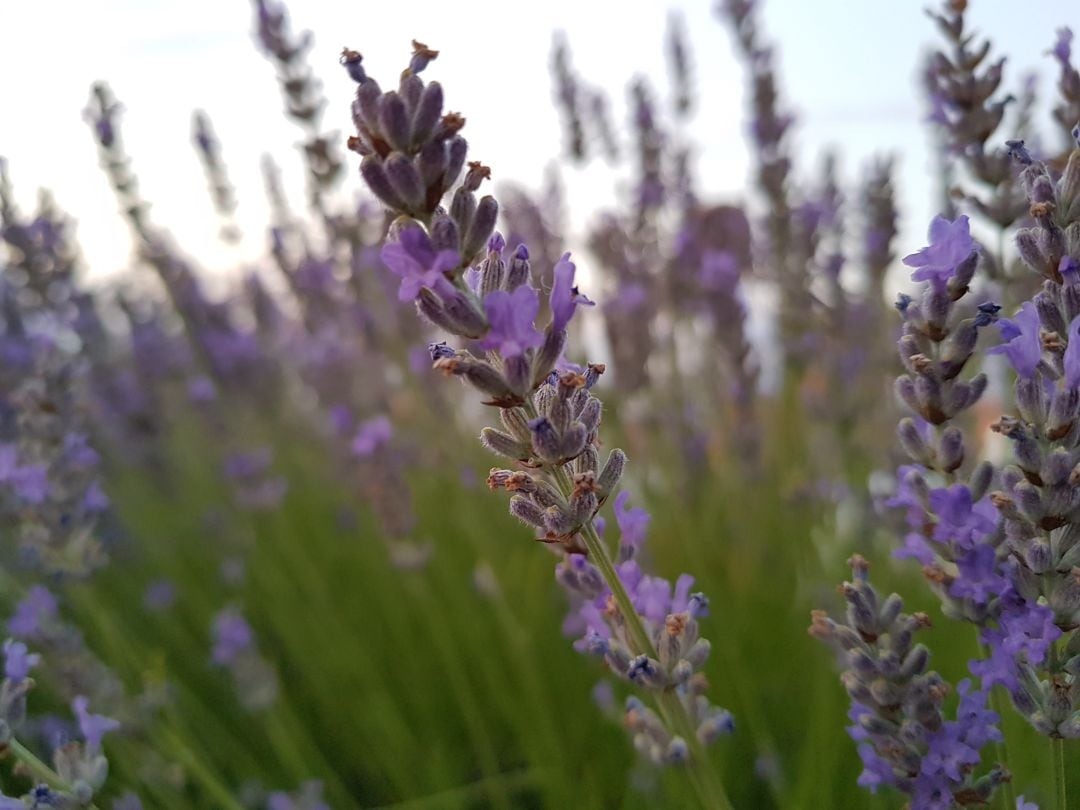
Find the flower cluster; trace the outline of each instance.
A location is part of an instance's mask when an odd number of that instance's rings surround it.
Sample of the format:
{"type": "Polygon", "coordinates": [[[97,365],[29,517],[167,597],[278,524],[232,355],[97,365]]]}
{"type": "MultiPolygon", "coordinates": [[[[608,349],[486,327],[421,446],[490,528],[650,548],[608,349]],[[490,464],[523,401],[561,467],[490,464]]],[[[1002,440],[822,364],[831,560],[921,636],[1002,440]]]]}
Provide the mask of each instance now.
{"type": "Polygon", "coordinates": [[[914,641],[915,633],[930,626],[926,614],[903,614],[903,602],[895,593],[882,600],[869,581],[869,565],[858,554],[849,561],[854,576],[840,588],[848,605],[846,623],[838,623],[819,610],[814,613],[810,634],[836,648],[844,669],[841,679],[852,701],[849,734],[857,742],[864,769],[858,783],[875,793],[880,786],[890,786],[911,797],[912,806],[921,810],[948,810],[954,806],[987,805],[998,786],[1009,779],[1009,774],[998,766],[981,776],[976,773],[984,746],[1001,738],[998,715],[986,708],[987,691],[973,690],[968,680],[956,685],[961,698],[953,720],[948,719],[943,706],[950,687],[937,672],[928,670],[929,650],[914,641]]]}
{"type": "Polygon", "coordinates": [[[653,693],[661,712],[649,714],[634,703],[630,707],[640,745],[659,761],[690,761],[702,769],[700,746],[718,736],[709,729],[729,724],[708,708],[700,679],[690,678],[710,649],[697,635],[703,599],[687,595],[689,582],[664,598],[662,582],[645,576],[630,558],[617,570],[595,524],[599,509],[616,488],[626,461],[621,451],[613,450],[601,468],[596,448],[602,404],[591,392],[603,366],[576,367],[563,359],[569,325],[578,307],[592,303],[575,287],[575,267],[567,253],[555,266],[549,300],[550,320],[542,332],[533,323],[539,312],[539,292],[532,285],[528,250],[520,245],[506,261],[504,239],[493,232],[497,204],[491,196],[477,202],[474,193],[490,170],[474,161],[444,211],[440,203],[464,165],[467,147],[459,132],[465,120],[453,114],[441,118],[442,90],[436,83],[423,84],[416,61],[403,73],[398,91],[382,92],[374,80],[356,71],[359,55],[347,50],[343,60],[358,85],[353,111],[358,134],[350,144],[364,156],[360,172],[374,192],[397,215],[383,259],[401,279],[400,297],[416,300],[418,311],[433,324],[487,352],[482,356],[438,342],[430,347],[434,368],[470,382],[500,414],[503,429],[485,428],[481,439],[489,449],[518,463],[518,469],[492,469],[488,486],[511,492],[511,512],[536,530],[539,539],[562,551],[561,578],[568,583],[579,571],[593,599],[602,599],[605,615],[584,643],[605,647],[608,662],[621,676],[653,693]]]}
{"type": "Polygon", "coordinates": [[[214,617],[212,628],[213,638],[212,661],[214,665],[227,669],[232,676],[239,699],[248,710],[255,711],[264,709],[274,703],[278,694],[277,676],[273,668],[258,651],[253,630],[242,614],[234,608],[225,608],[214,617]]]}

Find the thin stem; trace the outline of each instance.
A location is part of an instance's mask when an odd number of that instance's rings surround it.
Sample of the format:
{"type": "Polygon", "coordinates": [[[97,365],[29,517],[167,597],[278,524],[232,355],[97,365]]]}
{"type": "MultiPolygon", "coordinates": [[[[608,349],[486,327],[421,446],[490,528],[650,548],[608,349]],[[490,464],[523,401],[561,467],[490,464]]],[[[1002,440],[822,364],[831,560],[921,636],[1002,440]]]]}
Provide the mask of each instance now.
{"type": "MultiPolygon", "coordinates": [[[[35,778],[47,784],[51,787],[66,793],[72,793],[73,789],[50,767],[16,739],[12,737],[7,744],[8,748],[19,762],[23,764],[35,778]]],[[[89,804],[87,810],[98,810],[95,804],[89,804]]]]}
{"type": "Polygon", "coordinates": [[[1059,737],[1051,738],[1051,744],[1055,783],[1056,807],[1060,810],[1068,810],[1064,755],[1064,740],[1059,737]]]}
{"type": "MultiPolygon", "coordinates": [[[[672,687],[659,693],[656,698],[660,713],[666,724],[686,742],[691,754],[687,767],[689,779],[703,806],[712,810],[732,810],[732,806],[716,773],[709,765],[706,753],[682,701],[672,687]]],[[[613,564],[605,546],[590,518],[582,527],[581,532],[592,563],[596,565],[610,589],[626,625],[629,635],[638,651],[654,659],[659,657],[653,644],[613,564]]],[[[574,489],[566,472],[560,465],[553,469],[553,476],[564,496],[568,498],[574,489]]]]}

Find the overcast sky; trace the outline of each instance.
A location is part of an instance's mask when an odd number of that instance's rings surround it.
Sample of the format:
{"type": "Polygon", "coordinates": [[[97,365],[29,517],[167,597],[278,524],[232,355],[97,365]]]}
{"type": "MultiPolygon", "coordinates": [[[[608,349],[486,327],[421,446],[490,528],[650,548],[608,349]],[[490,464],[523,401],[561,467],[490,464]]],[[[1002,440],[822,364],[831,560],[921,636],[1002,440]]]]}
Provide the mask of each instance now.
{"type": "MultiPolygon", "coordinates": [[[[109,80],[124,106],[123,133],[155,222],[168,227],[185,249],[211,273],[223,273],[261,255],[267,216],[259,170],[260,155],[268,151],[279,160],[297,208],[303,200],[297,129],[283,118],[273,69],[252,44],[252,7],[241,0],[57,0],[48,2],[0,1],[0,75],[4,76],[4,110],[0,125],[0,154],[8,158],[19,198],[29,206],[39,186],[48,187],[75,220],[92,276],[106,278],[128,267],[131,246],[81,116],[92,80],[109,80]],[[233,249],[221,247],[199,165],[190,145],[190,114],[199,106],[211,115],[240,201],[238,220],[246,239],[233,249]]],[[[353,87],[336,63],[343,44],[365,53],[365,67],[387,87],[403,66],[413,37],[443,51],[426,75],[445,84],[449,108],[466,113],[472,154],[493,167],[496,178],[512,178],[536,187],[562,147],[548,69],[552,31],[565,30],[579,73],[611,94],[618,122],[625,121],[626,82],[641,73],[664,95],[669,87],[662,40],[669,9],[679,9],[688,23],[699,102],[690,133],[700,147],[700,186],[718,198],[738,199],[751,171],[745,141],[744,74],[732,55],[730,36],[706,2],[615,2],[611,0],[549,0],[539,3],[414,0],[400,6],[363,0],[308,0],[292,3],[293,28],[313,30],[316,42],[311,57],[328,97],[326,127],[349,132],[348,108],[353,87]]],[[[852,178],[874,153],[901,154],[899,184],[903,211],[901,255],[920,246],[926,222],[934,212],[931,162],[916,79],[919,60],[936,33],[919,0],[771,0],[764,4],[769,39],[779,44],[784,100],[798,112],[798,159],[805,174],[816,167],[823,147],[837,146],[844,175],[852,178]]],[[[1080,4],[1066,0],[1021,5],[1003,0],[975,0],[968,18],[1010,58],[1006,84],[1015,89],[1025,71],[1038,70],[1045,93],[1052,93],[1053,69],[1046,52],[1063,23],[1080,31],[1080,4]]],[[[564,170],[575,232],[581,232],[591,212],[614,198],[613,179],[600,163],[585,170],[564,170]]],[[[360,186],[351,154],[346,189],[360,186]]]]}

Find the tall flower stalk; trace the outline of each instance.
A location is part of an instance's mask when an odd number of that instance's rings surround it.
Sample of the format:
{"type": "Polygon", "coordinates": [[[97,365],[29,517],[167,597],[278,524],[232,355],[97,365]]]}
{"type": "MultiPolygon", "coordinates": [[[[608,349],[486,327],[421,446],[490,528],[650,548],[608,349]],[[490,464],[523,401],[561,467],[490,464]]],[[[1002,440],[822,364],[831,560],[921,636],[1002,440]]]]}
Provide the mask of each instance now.
{"type": "Polygon", "coordinates": [[[697,637],[697,621],[705,597],[686,598],[656,626],[643,617],[632,592],[595,525],[596,514],[614,492],[627,461],[621,450],[612,450],[601,466],[597,448],[602,403],[590,392],[604,369],[600,365],[577,366],[565,360],[569,325],[578,307],[592,304],[574,285],[575,267],[567,253],[555,266],[549,300],[550,321],[542,333],[533,323],[540,310],[539,290],[532,286],[528,248],[522,244],[508,254],[502,237],[494,231],[499,206],[493,197],[475,195],[491,170],[478,162],[467,162],[467,145],[460,132],[466,120],[456,112],[443,115],[443,89],[437,82],[425,83],[419,76],[437,53],[414,42],[414,54],[396,89],[386,92],[363,71],[361,54],[346,49],[341,60],[358,86],[352,112],[357,134],[348,145],[363,157],[360,171],[369,188],[396,216],[382,260],[400,277],[399,298],[414,301],[421,316],[458,339],[474,342],[481,355],[438,342],[430,348],[435,369],[462,378],[484,395],[486,404],[499,409],[501,426],[484,428],[480,439],[489,450],[517,463],[516,470],[492,469],[488,486],[511,492],[510,511],[569,564],[596,580],[587,589],[596,597],[606,592],[601,629],[596,629],[582,642],[605,659],[617,676],[638,687],[652,708],[636,697],[627,702],[627,719],[639,748],[659,763],[684,764],[703,807],[731,807],[703,748],[731,725],[726,714],[708,704],[698,670],[709,652],[697,637]],[[453,189],[447,209],[442,200],[453,189]]]}

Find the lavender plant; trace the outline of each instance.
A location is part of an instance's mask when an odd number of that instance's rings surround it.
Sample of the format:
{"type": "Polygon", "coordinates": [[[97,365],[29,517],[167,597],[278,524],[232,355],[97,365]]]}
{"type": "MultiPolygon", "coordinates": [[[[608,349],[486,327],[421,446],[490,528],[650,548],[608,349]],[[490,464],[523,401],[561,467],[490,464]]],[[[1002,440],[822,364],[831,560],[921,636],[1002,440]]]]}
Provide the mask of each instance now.
{"type": "Polygon", "coordinates": [[[490,169],[471,161],[446,210],[440,204],[465,168],[467,145],[460,133],[465,121],[458,113],[442,115],[443,91],[437,82],[425,83],[419,76],[436,54],[419,44],[395,91],[385,91],[363,71],[361,54],[347,50],[341,60],[358,86],[351,113],[358,132],[348,145],[363,157],[359,170],[370,188],[397,216],[382,258],[401,279],[399,297],[415,301],[418,312],[433,324],[487,352],[486,358],[439,342],[430,347],[435,369],[469,382],[500,414],[501,428],[485,427],[480,438],[488,449],[521,465],[517,470],[492,469],[488,486],[512,492],[509,511],[564,557],[562,580],[585,600],[603,602],[603,621],[594,623],[583,644],[588,651],[604,656],[614,674],[640,687],[657,708],[651,709],[635,698],[628,703],[628,719],[638,747],[659,763],[684,763],[704,806],[731,806],[702,749],[731,725],[724,712],[711,708],[694,673],[708,654],[709,646],[698,639],[697,619],[704,605],[703,597],[688,597],[686,580],[671,601],[661,599],[657,612],[642,616],[642,602],[653,602],[650,591],[672,593],[669,584],[642,577],[636,565],[617,568],[595,525],[596,513],[614,491],[624,470],[625,454],[614,449],[601,466],[596,447],[602,404],[590,391],[604,369],[598,365],[575,367],[564,361],[568,326],[579,306],[592,304],[574,285],[576,268],[567,253],[555,267],[549,302],[551,320],[542,334],[533,324],[539,310],[539,291],[531,285],[528,249],[521,244],[504,260],[505,242],[494,230],[498,206],[493,196],[475,197],[490,169]]]}
{"type": "MultiPolygon", "coordinates": [[[[931,749],[915,752],[907,763],[893,757],[899,748],[876,739],[874,749],[862,748],[865,786],[892,785],[916,797],[914,807],[945,807],[983,802],[987,795],[971,793],[968,782],[982,745],[999,737],[997,713],[984,714],[987,697],[997,685],[1007,691],[1017,712],[1052,741],[1057,807],[1067,806],[1063,740],[1077,736],[1073,679],[1077,592],[1074,573],[1075,431],[1080,380],[1072,337],[1080,310],[1074,298],[1080,185],[1080,144],[1055,180],[1044,163],[1033,158],[1022,140],[1011,140],[1004,153],[1017,164],[1032,223],[1016,232],[1016,250],[1025,265],[1042,278],[1042,288],[1011,318],[998,318],[999,306],[986,301],[963,313],[982,255],[964,215],[951,222],[938,216],[930,226],[930,245],[904,259],[921,287],[919,301],[902,294],[897,305],[905,324],[898,346],[907,373],[897,380],[896,392],[913,414],[899,422],[898,438],[915,465],[902,468],[893,505],[904,509],[909,530],[897,557],[917,559],[946,616],[975,625],[985,654],[968,665],[982,686],[963,695],[960,709],[986,722],[963,767],[947,774],[952,783],[939,799],[923,795],[918,781],[941,760],[931,749]],[[984,351],[1005,356],[1016,375],[1015,409],[991,426],[1012,445],[1014,464],[974,463],[957,420],[981,398],[987,386],[984,372],[965,379],[962,372],[973,364],[980,331],[996,322],[1003,342],[984,351]]],[[[867,643],[881,632],[871,622],[876,597],[853,598],[853,587],[845,585],[852,625],[867,643]]],[[[853,665],[870,674],[866,685],[882,689],[896,677],[890,669],[856,662],[859,638],[845,643],[853,665]]],[[[1005,782],[1006,805],[1013,806],[1008,771],[994,770],[992,782],[1005,782]]],[[[868,727],[859,708],[851,736],[863,741],[868,727]]],[[[905,744],[912,739],[903,722],[887,731],[905,744]]],[[[847,675],[844,681],[856,702],[871,692],[853,690],[847,675]]],[[[814,633],[838,638],[818,622],[814,633]]],[[[982,166],[985,150],[975,149],[976,162],[982,166]]],[[[877,698],[878,708],[901,702],[877,698]]],[[[1002,182],[1002,198],[1016,193],[1002,182]]]]}

